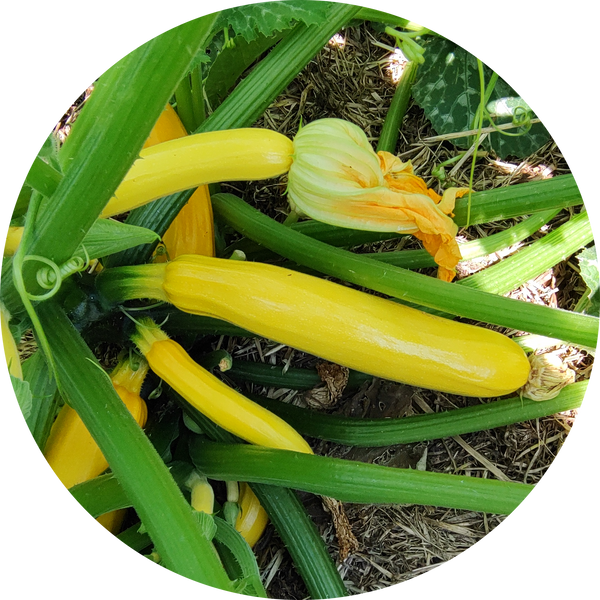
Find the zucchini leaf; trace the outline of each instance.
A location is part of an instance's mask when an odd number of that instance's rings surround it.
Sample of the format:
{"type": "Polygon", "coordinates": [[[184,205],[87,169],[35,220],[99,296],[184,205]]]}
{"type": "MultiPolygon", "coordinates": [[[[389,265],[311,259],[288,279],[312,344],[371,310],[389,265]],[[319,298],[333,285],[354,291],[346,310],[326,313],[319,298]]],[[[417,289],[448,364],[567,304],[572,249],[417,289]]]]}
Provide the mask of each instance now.
{"type": "Polygon", "coordinates": [[[220,104],[245,70],[267,50],[282,38],[279,34],[269,36],[261,35],[249,42],[241,35],[235,37],[232,44],[223,48],[219,51],[210,68],[205,84],[205,92],[209,106],[213,109],[220,104]]]}
{"type": "Polygon", "coordinates": [[[582,312],[596,316],[600,316],[600,277],[596,249],[594,244],[592,246],[583,250],[577,257],[582,277],[587,287],[583,297],[579,304],[579,308],[582,312]]]}
{"type": "Polygon", "coordinates": [[[276,32],[280,32],[291,28],[296,22],[303,22],[307,25],[324,23],[328,12],[331,8],[332,2],[288,0],[250,4],[221,11],[214,29],[232,28],[234,36],[241,36],[250,42],[262,36],[270,36],[276,32]]]}
{"type": "Polygon", "coordinates": [[[20,409],[25,419],[28,419],[32,411],[32,395],[29,383],[16,377],[11,374],[10,377],[20,409]]]}
{"type": "Polygon", "coordinates": [[[97,219],[86,235],[81,245],[74,255],[84,258],[87,256],[91,259],[104,257],[119,252],[144,244],[149,244],[160,240],[160,236],[151,230],[146,228],[119,222],[111,219],[97,219]]]}
{"type": "MultiPolygon", "coordinates": [[[[422,108],[438,134],[447,134],[473,129],[474,118],[480,102],[480,86],[477,62],[476,58],[459,46],[443,38],[429,36],[422,44],[426,48],[425,63],[420,67],[418,76],[413,86],[413,99],[422,108]]],[[[483,143],[483,147],[497,153],[499,157],[514,156],[522,158],[533,153],[551,138],[542,124],[536,123],[526,133],[523,128],[510,130],[511,133],[524,132],[518,136],[509,136],[496,132],[490,134],[483,143]]],[[[488,102],[494,110],[500,107],[499,99],[515,99],[519,95],[505,82],[499,77],[488,102]]],[[[465,137],[453,140],[454,144],[461,148],[468,148],[473,142],[472,138],[465,137]]],[[[507,117],[494,119],[497,125],[511,121],[512,116],[508,110],[507,117]]],[[[493,71],[484,66],[486,85],[493,71]]],[[[518,99],[521,107],[527,106],[522,99],[518,99]]],[[[484,122],[484,127],[488,126],[490,122],[484,122]]]]}

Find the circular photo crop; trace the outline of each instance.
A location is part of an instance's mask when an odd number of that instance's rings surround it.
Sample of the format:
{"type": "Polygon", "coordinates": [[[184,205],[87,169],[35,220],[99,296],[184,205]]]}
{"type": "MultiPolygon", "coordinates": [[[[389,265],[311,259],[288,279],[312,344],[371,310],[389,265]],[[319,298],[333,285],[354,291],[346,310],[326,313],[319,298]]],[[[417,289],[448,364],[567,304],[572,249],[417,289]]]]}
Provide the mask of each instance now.
{"type": "Polygon", "coordinates": [[[421,576],[461,554],[499,526],[536,487],[565,443],[587,391],[597,341],[600,303],[598,262],[590,220],[567,160],[527,99],[481,60],[446,36],[402,16],[349,4],[285,0],[223,9],[166,31],[124,57],[90,84],[60,117],[32,163],[6,226],[1,285],[2,340],[15,398],[34,441],[56,477],[118,548],[126,548],[185,578],[228,592],[284,600],[336,598],[380,590],[421,576]]]}

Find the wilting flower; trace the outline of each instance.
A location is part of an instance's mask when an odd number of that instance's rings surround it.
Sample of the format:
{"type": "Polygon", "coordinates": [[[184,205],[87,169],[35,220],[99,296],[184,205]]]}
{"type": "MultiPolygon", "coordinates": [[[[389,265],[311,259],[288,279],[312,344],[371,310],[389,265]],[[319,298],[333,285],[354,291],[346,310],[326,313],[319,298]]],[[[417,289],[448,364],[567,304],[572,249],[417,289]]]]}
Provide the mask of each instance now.
{"type": "Polygon", "coordinates": [[[439,266],[438,277],[449,282],[454,278],[456,265],[462,256],[455,238],[458,228],[451,218],[456,198],[466,193],[467,188],[450,188],[441,196],[428,188],[423,180],[414,174],[410,162],[404,162],[388,152],[375,153],[365,134],[359,127],[341,119],[320,119],[302,128],[294,138],[294,156],[288,179],[288,198],[292,209],[299,214],[337,226],[364,230],[413,234],[420,240],[439,266]]]}

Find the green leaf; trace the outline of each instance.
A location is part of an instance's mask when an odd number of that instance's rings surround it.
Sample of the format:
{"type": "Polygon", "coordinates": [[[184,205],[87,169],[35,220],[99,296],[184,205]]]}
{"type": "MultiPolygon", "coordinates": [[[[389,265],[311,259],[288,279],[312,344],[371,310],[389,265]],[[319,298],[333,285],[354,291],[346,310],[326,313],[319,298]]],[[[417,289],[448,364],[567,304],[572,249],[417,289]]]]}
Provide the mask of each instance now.
{"type": "Polygon", "coordinates": [[[90,259],[103,257],[144,244],[149,244],[160,240],[160,235],[146,228],[123,223],[110,219],[98,219],[92,226],[75,254],[84,258],[87,254],[90,259]]]}
{"type": "Polygon", "coordinates": [[[276,32],[288,29],[297,22],[303,22],[307,25],[319,24],[323,22],[333,3],[329,2],[303,1],[276,1],[252,4],[248,4],[240,7],[236,7],[222,11],[215,27],[221,28],[230,27],[236,36],[242,36],[249,42],[257,39],[260,35],[269,36],[276,32]]]}
{"type": "MultiPolygon", "coordinates": [[[[413,87],[413,96],[417,104],[422,107],[437,133],[441,135],[473,129],[474,118],[480,102],[480,87],[477,60],[474,56],[452,42],[443,38],[428,37],[426,41],[425,63],[420,67],[418,78],[413,87]]],[[[513,156],[523,158],[533,153],[551,138],[543,126],[539,123],[532,126],[528,132],[517,137],[504,135],[497,132],[490,134],[483,143],[484,148],[494,150],[500,157],[513,156]]],[[[519,95],[505,82],[499,78],[491,95],[490,101],[496,101],[501,98],[513,98],[519,95]]],[[[468,148],[474,140],[464,137],[452,141],[461,148],[468,148]]],[[[490,79],[492,71],[484,66],[486,82],[490,79]]],[[[524,130],[513,129],[511,133],[524,130]]]]}
{"type": "Polygon", "coordinates": [[[29,383],[10,374],[11,380],[20,409],[25,419],[28,419],[32,411],[33,404],[32,399],[32,395],[29,383]]]}
{"type": "Polygon", "coordinates": [[[279,34],[270,36],[261,35],[249,42],[242,36],[235,36],[232,45],[224,48],[220,51],[212,64],[205,83],[205,90],[208,103],[213,110],[226,98],[228,92],[235,84],[244,71],[264,52],[276,43],[281,38],[279,34]]]}
{"type": "Polygon", "coordinates": [[[596,249],[594,244],[590,247],[585,249],[577,256],[582,277],[587,286],[586,292],[578,305],[578,309],[585,313],[597,316],[600,316],[600,295],[599,270],[596,249]]]}
{"type": "Polygon", "coordinates": [[[522,117],[523,113],[530,114],[532,113],[531,109],[527,103],[520,97],[503,97],[489,102],[486,107],[491,117],[508,117],[512,118],[517,117],[522,117]]]}
{"type": "Polygon", "coordinates": [[[590,247],[585,249],[577,255],[582,277],[590,290],[593,294],[597,292],[600,286],[599,279],[599,270],[596,249],[594,244],[590,247]]]}
{"type": "Polygon", "coordinates": [[[30,413],[26,418],[29,429],[39,448],[43,449],[58,409],[58,403],[59,397],[56,393],[56,382],[50,373],[45,359],[42,352],[38,351],[23,362],[23,377],[29,386],[32,397],[32,408],[30,413]]]}

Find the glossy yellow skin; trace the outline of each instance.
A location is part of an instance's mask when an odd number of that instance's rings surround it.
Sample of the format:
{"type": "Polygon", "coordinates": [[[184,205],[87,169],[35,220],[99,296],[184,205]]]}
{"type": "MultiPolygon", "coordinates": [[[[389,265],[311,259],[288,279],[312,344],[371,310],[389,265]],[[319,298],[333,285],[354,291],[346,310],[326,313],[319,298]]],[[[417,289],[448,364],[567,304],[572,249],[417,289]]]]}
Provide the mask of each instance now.
{"type": "Polygon", "coordinates": [[[182,256],[166,265],[162,278],[162,291],[157,290],[152,297],[160,297],[186,312],[220,318],[262,336],[359,371],[416,386],[455,394],[482,397],[495,397],[514,392],[527,381],[530,369],[529,361],[521,348],[509,338],[490,330],[441,318],[322,279],[271,265],[198,256],[182,256]]]}
{"type": "MultiPolygon", "coordinates": [[[[59,479],[68,488],[98,476],[106,470],[109,466],[100,449],[76,412],[69,405],[64,405],[60,411],[52,427],[44,452],[44,456],[59,479]]],[[[120,386],[114,386],[117,392],[138,423],[143,427],[147,417],[147,410],[145,402],[137,395],[132,393],[120,386]]]]}
{"type": "MultiPolygon", "coordinates": [[[[53,425],[44,450],[44,456],[55,473],[65,487],[70,488],[75,485],[94,478],[103,473],[109,466],[100,449],[76,412],[66,404],[60,411],[53,425]]],[[[143,381],[148,369],[145,363],[134,371],[126,362],[117,367],[111,375],[111,379],[116,390],[138,424],[143,428],[147,419],[147,410],[146,403],[139,395],[143,381]]],[[[126,512],[124,509],[107,513],[98,517],[97,521],[114,534],[119,531],[126,512]]]]}
{"type": "Polygon", "coordinates": [[[236,530],[241,534],[252,548],[260,538],[268,522],[268,516],[255,494],[247,483],[243,482],[240,485],[240,496],[238,502],[240,509],[235,525],[236,530]]]}
{"type": "Polygon", "coordinates": [[[192,360],[183,347],[171,339],[156,339],[145,344],[135,337],[136,342],[145,356],[152,370],[195,408],[225,430],[253,444],[269,447],[307,453],[313,453],[308,444],[289,424],[272,413],[235,391],[192,360]]]}
{"type": "Polygon", "coordinates": [[[101,215],[107,217],[122,213],[164,196],[210,183],[234,181],[260,180],[276,177],[287,172],[292,163],[293,143],[285,136],[272,130],[253,128],[245,128],[197,134],[176,139],[143,149],[123,181],[101,215]]]}
{"type": "MultiPolygon", "coordinates": [[[[163,237],[171,258],[183,253],[200,253],[208,255],[214,255],[214,236],[212,222],[212,207],[210,203],[210,195],[206,186],[200,186],[163,237]]],[[[187,132],[175,111],[169,103],[162,113],[142,148],[148,148],[172,140],[187,136],[187,132]]],[[[20,243],[23,233],[24,227],[9,227],[8,233],[4,250],[4,256],[13,256],[20,243]]],[[[105,209],[102,216],[112,216],[106,214],[108,209],[105,209]]]]}
{"type": "Polygon", "coordinates": [[[215,256],[215,247],[212,208],[208,186],[200,186],[192,195],[187,203],[178,214],[167,231],[162,237],[162,241],[165,246],[167,253],[156,257],[155,262],[163,262],[167,260],[172,260],[178,256],[185,254],[199,254],[209,256],[215,256]]]}
{"type": "Polygon", "coordinates": [[[197,511],[212,515],[214,511],[214,492],[212,487],[206,478],[194,474],[191,482],[187,482],[191,492],[190,505],[197,511]]]}
{"type": "Polygon", "coordinates": [[[14,255],[21,241],[23,235],[24,227],[9,227],[9,229],[5,245],[4,252],[4,256],[10,256],[14,255]]]}
{"type": "MultiPolygon", "coordinates": [[[[200,254],[211,256],[215,255],[213,216],[209,190],[207,184],[197,188],[190,198],[187,204],[183,207],[161,239],[168,254],[157,254],[154,262],[165,262],[183,254],[200,254]]],[[[147,148],[161,143],[186,136],[187,132],[175,110],[168,104],[156,123],[144,145],[147,148]]]]}

